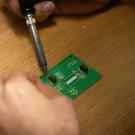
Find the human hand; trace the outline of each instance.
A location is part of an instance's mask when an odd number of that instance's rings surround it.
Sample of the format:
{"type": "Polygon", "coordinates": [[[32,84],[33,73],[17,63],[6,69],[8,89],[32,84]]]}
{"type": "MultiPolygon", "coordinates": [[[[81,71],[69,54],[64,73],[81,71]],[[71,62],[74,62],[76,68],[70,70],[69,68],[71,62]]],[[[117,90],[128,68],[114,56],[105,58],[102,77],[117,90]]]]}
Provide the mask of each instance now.
{"type": "MultiPolygon", "coordinates": [[[[50,15],[54,13],[55,14],[78,14],[89,13],[95,10],[104,6],[110,2],[111,1],[113,0],[51,0],[53,1],[46,0],[48,1],[45,1],[35,5],[36,11],[36,16],[39,20],[43,20],[47,18],[50,15]]],[[[6,1],[6,4],[15,14],[20,15],[20,12],[18,0],[3,0],[6,1]]]]}
{"type": "Polygon", "coordinates": [[[80,134],[77,120],[72,104],[71,100],[60,94],[56,93],[55,89],[46,85],[42,84],[35,75],[18,73],[14,72],[9,74],[5,76],[1,75],[0,78],[0,134],[5,135],[78,135],[80,134]]]}

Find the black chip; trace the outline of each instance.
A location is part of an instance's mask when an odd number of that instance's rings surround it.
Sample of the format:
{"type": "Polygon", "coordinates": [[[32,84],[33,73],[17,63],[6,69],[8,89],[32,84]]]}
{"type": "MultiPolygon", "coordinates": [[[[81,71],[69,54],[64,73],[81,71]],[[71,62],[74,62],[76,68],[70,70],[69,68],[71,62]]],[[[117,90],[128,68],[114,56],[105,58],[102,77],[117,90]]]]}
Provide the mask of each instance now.
{"type": "Polygon", "coordinates": [[[48,78],[52,83],[56,83],[57,81],[57,77],[53,75],[49,75],[48,78]]]}
{"type": "Polygon", "coordinates": [[[81,64],[80,66],[80,70],[84,72],[84,73],[88,73],[88,66],[84,64],[81,64]]]}

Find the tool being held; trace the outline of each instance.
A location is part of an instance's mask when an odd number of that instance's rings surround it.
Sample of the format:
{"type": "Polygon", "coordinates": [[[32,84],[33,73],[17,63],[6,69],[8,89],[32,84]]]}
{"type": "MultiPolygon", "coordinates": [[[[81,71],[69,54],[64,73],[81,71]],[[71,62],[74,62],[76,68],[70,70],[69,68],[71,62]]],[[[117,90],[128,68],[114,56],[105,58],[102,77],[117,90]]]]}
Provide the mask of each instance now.
{"type": "Polygon", "coordinates": [[[20,8],[22,14],[25,18],[26,20],[26,24],[28,28],[33,41],[34,46],[38,61],[39,65],[44,73],[46,74],[47,70],[47,63],[44,52],[43,50],[41,41],[36,27],[36,21],[34,17],[35,10],[34,5],[37,3],[41,1],[42,0],[19,0],[20,8]]]}

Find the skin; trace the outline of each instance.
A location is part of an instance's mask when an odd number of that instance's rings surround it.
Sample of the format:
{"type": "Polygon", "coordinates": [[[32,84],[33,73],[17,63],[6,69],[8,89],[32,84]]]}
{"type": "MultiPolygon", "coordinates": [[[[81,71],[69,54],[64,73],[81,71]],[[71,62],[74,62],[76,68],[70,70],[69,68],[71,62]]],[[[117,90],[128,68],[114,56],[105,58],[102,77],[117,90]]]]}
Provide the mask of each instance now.
{"type": "MultiPolygon", "coordinates": [[[[36,11],[36,16],[39,21],[43,21],[44,20],[49,16],[52,14],[80,14],[89,13],[94,11],[105,6],[106,5],[113,0],[56,0],[50,1],[46,0],[48,1],[44,1],[35,5],[36,11]]],[[[18,0],[4,0],[4,2],[6,2],[7,7],[15,13],[15,14],[20,15],[20,10],[18,0]]]]}
{"type": "Polygon", "coordinates": [[[80,132],[78,123],[77,119],[72,103],[72,101],[66,97],[56,92],[57,91],[53,88],[43,84],[39,80],[34,74],[26,73],[25,74],[17,72],[14,72],[7,75],[0,75],[0,135],[80,135],[80,132]]]}

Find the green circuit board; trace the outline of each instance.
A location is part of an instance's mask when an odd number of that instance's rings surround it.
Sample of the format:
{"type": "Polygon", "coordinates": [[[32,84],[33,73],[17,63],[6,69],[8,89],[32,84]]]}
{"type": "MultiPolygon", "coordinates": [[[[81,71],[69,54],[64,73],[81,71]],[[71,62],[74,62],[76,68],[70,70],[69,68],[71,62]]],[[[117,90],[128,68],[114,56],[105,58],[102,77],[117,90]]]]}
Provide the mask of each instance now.
{"type": "Polygon", "coordinates": [[[54,87],[61,93],[71,98],[71,99],[75,99],[77,97],[87,89],[91,86],[98,80],[101,78],[101,74],[98,72],[93,68],[87,64],[82,60],[73,54],[71,54],[59,63],[54,66],[54,67],[50,69],[46,75],[42,75],[40,78],[43,82],[50,85],[54,87]]]}

